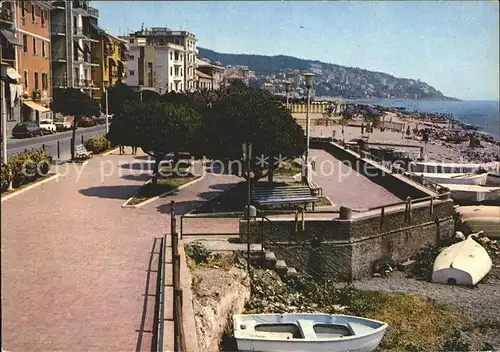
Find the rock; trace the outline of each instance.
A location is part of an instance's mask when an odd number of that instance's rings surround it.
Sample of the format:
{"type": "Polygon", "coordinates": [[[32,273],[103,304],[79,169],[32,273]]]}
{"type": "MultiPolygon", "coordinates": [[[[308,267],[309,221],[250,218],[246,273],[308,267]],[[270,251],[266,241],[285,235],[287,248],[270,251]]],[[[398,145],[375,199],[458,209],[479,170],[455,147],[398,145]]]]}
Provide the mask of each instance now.
{"type": "Polygon", "coordinates": [[[379,273],[373,273],[373,275],[371,276],[376,277],[381,277],[381,274],[379,273]]]}

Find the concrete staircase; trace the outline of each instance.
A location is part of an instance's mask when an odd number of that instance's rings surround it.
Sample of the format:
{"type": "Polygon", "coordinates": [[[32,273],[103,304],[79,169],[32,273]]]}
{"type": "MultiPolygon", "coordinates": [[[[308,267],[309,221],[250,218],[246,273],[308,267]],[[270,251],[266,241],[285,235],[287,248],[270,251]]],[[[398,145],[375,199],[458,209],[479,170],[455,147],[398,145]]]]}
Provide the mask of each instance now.
{"type": "Polygon", "coordinates": [[[284,260],[278,260],[274,252],[270,251],[264,249],[263,251],[255,251],[251,253],[251,258],[250,260],[252,265],[261,267],[267,269],[273,270],[277,272],[279,276],[283,278],[291,276],[295,276],[298,274],[296,269],[288,266],[284,260]]]}

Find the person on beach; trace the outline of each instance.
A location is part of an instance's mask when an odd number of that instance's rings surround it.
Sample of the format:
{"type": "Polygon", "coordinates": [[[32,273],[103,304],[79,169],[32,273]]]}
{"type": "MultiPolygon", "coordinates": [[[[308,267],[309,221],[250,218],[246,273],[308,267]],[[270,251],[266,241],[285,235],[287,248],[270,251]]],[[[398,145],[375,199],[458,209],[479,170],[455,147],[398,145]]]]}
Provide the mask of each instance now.
{"type": "Polygon", "coordinates": [[[123,148],[126,148],[122,145],[120,145],[119,150],[120,155],[126,154],[125,153],[125,149],[123,148]]]}

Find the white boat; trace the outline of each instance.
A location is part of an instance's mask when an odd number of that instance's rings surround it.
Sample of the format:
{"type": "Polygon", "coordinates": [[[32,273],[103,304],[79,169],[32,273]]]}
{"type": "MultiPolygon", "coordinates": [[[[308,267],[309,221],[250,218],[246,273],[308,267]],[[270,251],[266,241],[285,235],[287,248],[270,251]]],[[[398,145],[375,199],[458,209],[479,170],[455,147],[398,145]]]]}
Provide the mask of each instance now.
{"type": "Polygon", "coordinates": [[[478,174],[454,173],[420,173],[424,178],[429,180],[435,183],[442,184],[457,184],[480,185],[485,185],[487,182],[488,173],[478,174]]]}
{"type": "Polygon", "coordinates": [[[495,186],[499,186],[500,184],[500,173],[493,172],[489,172],[487,176],[487,185],[495,186]]]}
{"type": "Polygon", "coordinates": [[[439,184],[442,186],[450,189],[451,193],[451,198],[456,201],[469,202],[496,202],[500,201],[500,187],[498,186],[491,187],[487,186],[475,185],[439,184]]]}
{"type": "Polygon", "coordinates": [[[436,258],[433,267],[432,282],[455,285],[462,285],[471,286],[475,285],[486,276],[492,267],[492,261],[487,252],[483,247],[469,236],[466,240],[454,244],[442,250],[436,258]]]}
{"type": "Polygon", "coordinates": [[[500,162],[492,162],[479,164],[467,163],[451,163],[429,162],[418,162],[417,161],[409,163],[409,171],[419,174],[422,173],[474,173],[480,170],[495,172],[499,172],[500,166],[500,162]]]}
{"type": "Polygon", "coordinates": [[[381,341],[388,326],[387,324],[379,321],[353,316],[339,315],[331,315],[319,313],[312,313],[308,314],[281,314],[233,315],[233,321],[234,335],[239,351],[256,351],[279,352],[283,351],[308,352],[365,352],[374,351],[381,341]]]}
{"type": "Polygon", "coordinates": [[[484,235],[491,238],[496,238],[500,239],[500,206],[484,206],[460,206],[456,208],[457,213],[459,213],[461,220],[469,226],[473,232],[483,231],[484,235]]]}

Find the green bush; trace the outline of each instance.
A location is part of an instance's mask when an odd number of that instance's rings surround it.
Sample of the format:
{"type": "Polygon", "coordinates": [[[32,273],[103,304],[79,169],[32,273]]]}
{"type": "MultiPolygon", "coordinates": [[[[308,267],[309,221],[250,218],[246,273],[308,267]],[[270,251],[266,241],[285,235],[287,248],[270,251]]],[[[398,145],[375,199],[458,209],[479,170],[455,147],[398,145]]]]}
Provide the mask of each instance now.
{"type": "MultiPolygon", "coordinates": [[[[35,150],[31,151],[26,151],[12,156],[8,158],[8,165],[11,172],[12,186],[15,188],[19,187],[24,184],[35,181],[35,180],[48,174],[52,161],[52,157],[42,150],[35,150]]],[[[2,180],[3,178],[3,170],[2,172],[2,180]]]]}
{"type": "Polygon", "coordinates": [[[8,188],[9,184],[11,180],[10,168],[8,164],[2,163],[1,166],[1,192],[5,192],[8,188]]]}
{"type": "Polygon", "coordinates": [[[105,136],[101,135],[97,135],[90,137],[84,144],[86,149],[91,152],[95,154],[101,153],[105,151],[111,147],[111,143],[107,140],[105,136]]]}
{"type": "Polygon", "coordinates": [[[197,264],[204,263],[206,263],[211,254],[211,253],[202,243],[198,241],[195,241],[186,245],[185,246],[185,250],[187,255],[193,259],[197,264]]]}

